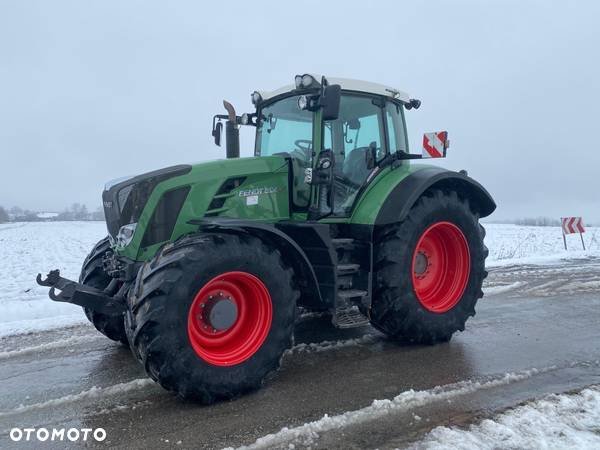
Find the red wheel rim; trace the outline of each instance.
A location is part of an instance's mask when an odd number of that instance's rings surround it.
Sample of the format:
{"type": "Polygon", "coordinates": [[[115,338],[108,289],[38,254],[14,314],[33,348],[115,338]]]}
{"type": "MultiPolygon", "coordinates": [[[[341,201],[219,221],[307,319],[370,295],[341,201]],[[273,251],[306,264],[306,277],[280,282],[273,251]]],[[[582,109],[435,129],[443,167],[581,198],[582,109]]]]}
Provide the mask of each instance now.
{"type": "Polygon", "coordinates": [[[464,234],[457,226],[449,222],[437,222],[427,228],[418,240],[412,259],[412,277],[415,294],[420,302],[427,310],[438,313],[447,312],[457,304],[466,289],[470,271],[470,254],[468,244],[464,234]]]}
{"type": "Polygon", "coordinates": [[[272,320],[272,301],[268,290],[262,281],[255,276],[245,272],[228,272],[215,277],[203,286],[195,296],[189,311],[188,320],[188,335],[191,346],[199,357],[211,364],[219,366],[232,366],[247,360],[259,350],[268,335],[272,320]],[[227,311],[226,318],[217,323],[216,317],[222,317],[214,312],[227,311]]]}

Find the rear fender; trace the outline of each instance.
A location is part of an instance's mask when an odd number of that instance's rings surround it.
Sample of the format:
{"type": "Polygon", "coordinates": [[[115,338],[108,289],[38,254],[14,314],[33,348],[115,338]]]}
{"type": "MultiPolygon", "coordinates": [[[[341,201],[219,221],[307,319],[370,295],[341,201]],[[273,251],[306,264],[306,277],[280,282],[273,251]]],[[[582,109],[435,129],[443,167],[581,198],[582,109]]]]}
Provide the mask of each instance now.
{"type": "Polygon", "coordinates": [[[375,218],[375,226],[381,226],[404,220],[412,207],[421,196],[432,189],[439,189],[443,191],[456,191],[460,197],[467,199],[472,210],[480,217],[489,216],[496,208],[496,204],[486,189],[479,183],[462,172],[456,172],[437,167],[427,167],[413,172],[401,180],[392,190],[384,201],[375,218]]]}

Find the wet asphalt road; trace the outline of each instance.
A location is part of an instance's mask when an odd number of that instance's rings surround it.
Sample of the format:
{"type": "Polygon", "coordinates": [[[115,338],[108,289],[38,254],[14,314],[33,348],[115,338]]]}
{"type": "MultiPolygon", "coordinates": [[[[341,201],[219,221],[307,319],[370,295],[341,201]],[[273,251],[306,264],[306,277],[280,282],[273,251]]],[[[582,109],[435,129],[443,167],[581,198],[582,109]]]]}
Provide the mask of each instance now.
{"type": "Polygon", "coordinates": [[[390,399],[407,390],[424,390],[467,380],[483,382],[500,379],[506,373],[528,373],[523,379],[465,392],[451,398],[392,410],[373,419],[319,433],[311,439],[281,440],[278,445],[286,449],[291,441],[297,448],[309,445],[313,448],[393,448],[406,446],[437,425],[466,424],[545,393],[569,391],[600,382],[600,259],[586,259],[546,266],[516,266],[491,269],[485,288],[487,295],[478,305],[476,317],[468,322],[466,332],[457,334],[450,343],[431,347],[395,345],[370,328],[340,331],[330,326],[328,317],[305,317],[297,324],[295,348],[284,358],[282,368],[260,391],[233,401],[204,406],[181,401],[148,380],[127,349],[104,338],[86,326],[0,340],[0,448],[58,448],[84,445],[65,442],[13,443],[7,435],[11,427],[104,428],[108,437],[103,443],[87,442],[90,447],[153,448],[219,448],[253,444],[259,437],[321,418],[367,407],[376,399],[390,399]]]}

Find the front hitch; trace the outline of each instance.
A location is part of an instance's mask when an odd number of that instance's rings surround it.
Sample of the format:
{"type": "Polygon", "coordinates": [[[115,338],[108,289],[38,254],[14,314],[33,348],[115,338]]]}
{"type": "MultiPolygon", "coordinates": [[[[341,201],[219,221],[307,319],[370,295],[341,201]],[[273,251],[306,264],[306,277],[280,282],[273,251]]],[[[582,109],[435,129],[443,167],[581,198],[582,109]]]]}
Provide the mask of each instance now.
{"type": "Polygon", "coordinates": [[[49,296],[53,301],[70,303],[84,307],[94,311],[109,315],[114,315],[123,314],[126,308],[123,294],[125,290],[123,285],[114,296],[109,295],[103,290],[98,289],[76,282],[67,279],[60,276],[60,271],[57,269],[49,272],[45,279],[42,279],[41,273],[37,275],[36,281],[40,286],[50,287],[49,296]],[[58,294],[56,290],[60,291],[58,294]]]}

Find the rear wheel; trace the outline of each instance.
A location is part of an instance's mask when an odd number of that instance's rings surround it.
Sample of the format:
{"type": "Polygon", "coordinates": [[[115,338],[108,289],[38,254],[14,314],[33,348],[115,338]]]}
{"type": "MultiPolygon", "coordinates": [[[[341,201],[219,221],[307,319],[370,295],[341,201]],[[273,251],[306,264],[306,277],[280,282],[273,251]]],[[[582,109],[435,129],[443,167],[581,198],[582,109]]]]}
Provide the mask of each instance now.
{"type": "Polygon", "coordinates": [[[418,343],[431,343],[448,341],[456,331],[463,331],[467,319],[475,314],[475,304],[483,295],[481,287],[486,274],[485,261],[488,251],[483,242],[485,231],[479,223],[477,214],[471,210],[467,201],[459,197],[456,192],[447,193],[435,190],[420,199],[403,222],[388,227],[378,232],[375,254],[375,289],[371,316],[372,324],[385,333],[399,340],[418,343]]]}
{"type": "MultiPolygon", "coordinates": [[[[99,289],[106,289],[112,278],[105,273],[102,261],[103,257],[110,248],[108,236],[97,243],[85,260],[83,264],[79,279],[80,283],[99,289]]],[[[85,315],[95,328],[111,340],[122,342],[123,344],[128,345],[127,337],[125,332],[123,315],[108,315],[97,312],[84,307],[85,315]]]]}
{"type": "Polygon", "coordinates": [[[291,269],[285,267],[278,251],[254,237],[225,234],[199,234],[184,237],[166,246],[140,270],[136,283],[129,296],[126,328],[132,350],[151,378],[183,397],[196,399],[206,403],[235,396],[259,387],[268,374],[278,368],[283,352],[292,345],[296,306],[299,293],[293,284],[291,269]]]}

